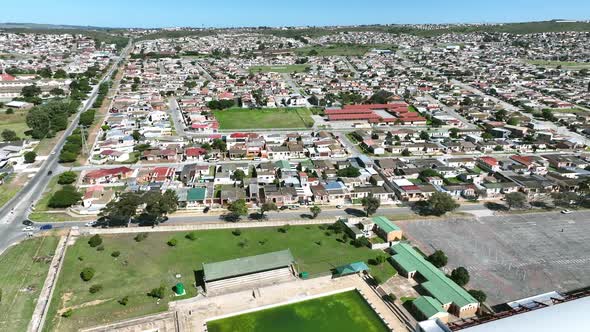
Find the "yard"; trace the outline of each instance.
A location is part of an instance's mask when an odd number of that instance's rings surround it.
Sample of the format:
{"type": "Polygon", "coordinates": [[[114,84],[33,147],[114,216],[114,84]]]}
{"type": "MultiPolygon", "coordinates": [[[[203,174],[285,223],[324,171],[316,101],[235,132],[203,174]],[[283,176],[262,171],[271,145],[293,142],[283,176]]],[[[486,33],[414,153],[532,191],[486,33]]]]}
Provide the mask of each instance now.
{"type": "Polygon", "coordinates": [[[24,241],[20,244],[10,248],[0,256],[0,288],[2,292],[2,299],[0,303],[0,331],[26,331],[28,325],[33,313],[35,304],[44,282],[58,241],[57,237],[41,237],[24,241]]]}
{"type": "Polygon", "coordinates": [[[309,65],[303,64],[297,64],[293,65],[283,65],[261,66],[253,66],[249,68],[250,73],[265,72],[288,73],[298,72],[302,72],[306,71],[309,65]]]}
{"type": "Polygon", "coordinates": [[[560,66],[564,69],[575,70],[590,69],[590,63],[576,62],[559,61],[537,60],[525,60],[527,63],[538,66],[547,67],[556,67],[560,66]]]}
{"type": "Polygon", "coordinates": [[[287,108],[265,109],[245,109],[235,108],[231,109],[214,111],[215,117],[218,121],[222,130],[241,129],[261,129],[284,128],[308,128],[313,126],[313,121],[311,117],[311,110],[303,108],[287,108]]]}
{"type": "Polygon", "coordinates": [[[285,332],[308,331],[315,331],[338,332],[342,331],[361,332],[380,332],[389,330],[357,291],[350,291],[329,296],[300,302],[227,318],[207,323],[208,332],[264,332],[281,331],[285,332]]]}
{"type": "Polygon", "coordinates": [[[0,133],[6,129],[14,130],[19,138],[26,138],[24,133],[29,130],[29,129],[26,123],[26,119],[27,111],[20,111],[16,110],[13,114],[6,114],[4,110],[0,112],[0,133]]]}
{"type": "MultiPolygon", "coordinates": [[[[238,237],[229,230],[196,231],[194,241],[185,238],[186,232],[172,233],[164,232],[152,233],[142,242],[133,241],[134,235],[103,236],[104,251],[98,251],[87,244],[88,238],[82,237],[68,249],[63,268],[53,297],[48,319],[48,330],[71,331],[83,327],[130,318],[166,310],[168,301],[196,296],[195,279],[202,267],[202,262],[212,262],[265,253],[289,248],[296,259],[298,270],[308,272],[311,277],[328,273],[335,267],[357,261],[368,261],[384,253],[364,247],[358,249],[347,242],[341,241],[342,236],[315,226],[293,226],[285,233],[279,232],[277,228],[242,229],[238,237]],[[159,305],[154,298],[148,297],[145,293],[163,284],[168,292],[159,305]],[[88,282],[81,281],[80,272],[85,266],[97,269],[94,278],[88,282]],[[183,297],[174,297],[171,288],[179,281],[186,285],[187,295],[183,297]],[[94,294],[89,294],[89,287],[94,284],[102,284],[103,290],[94,294]],[[73,315],[67,319],[59,315],[68,309],[73,309],[73,315]],[[165,243],[174,237],[179,242],[174,248],[165,243]],[[126,295],[130,298],[126,306],[116,302],[126,295]],[[120,251],[120,256],[115,258],[110,255],[115,251],[120,251]]],[[[372,273],[383,281],[394,275],[397,271],[386,261],[381,266],[369,265],[372,273]]]]}

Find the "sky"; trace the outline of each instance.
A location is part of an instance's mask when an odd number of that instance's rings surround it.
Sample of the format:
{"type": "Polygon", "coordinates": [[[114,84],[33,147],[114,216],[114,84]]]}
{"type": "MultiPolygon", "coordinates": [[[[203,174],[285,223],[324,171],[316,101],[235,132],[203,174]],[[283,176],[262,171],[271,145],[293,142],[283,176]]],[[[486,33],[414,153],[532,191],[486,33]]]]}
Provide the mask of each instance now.
{"type": "Polygon", "coordinates": [[[207,27],[341,25],[377,24],[430,23],[494,23],[536,21],[554,19],[590,20],[590,0],[370,0],[203,0],[0,0],[0,22],[59,24],[110,27],[207,27]]]}

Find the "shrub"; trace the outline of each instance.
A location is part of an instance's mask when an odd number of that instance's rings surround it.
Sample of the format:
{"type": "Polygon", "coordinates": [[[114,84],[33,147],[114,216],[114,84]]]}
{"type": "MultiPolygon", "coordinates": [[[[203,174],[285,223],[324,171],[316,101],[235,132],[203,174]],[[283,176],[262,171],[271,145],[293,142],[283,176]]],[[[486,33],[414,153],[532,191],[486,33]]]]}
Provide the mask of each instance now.
{"type": "Polygon", "coordinates": [[[35,160],[37,156],[37,154],[33,151],[29,151],[24,154],[24,157],[25,163],[33,163],[35,160]]]}
{"type": "Polygon", "coordinates": [[[166,243],[170,246],[173,247],[177,245],[177,240],[175,238],[173,238],[171,239],[166,243]]]}
{"type": "Polygon", "coordinates": [[[104,245],[100,245],[95,249],[98,251],[104,251],[105,247],[104,249],[104,245]]]}
{"type": "Polygon", "coordinates": [[[68,311],[63,312],[61,316],[65,318],[71,317],[73,313],[73,310],[71,309],[66,310],[68,311]]]}
{"type": "Polygon", "coordinates": [[[191,232],[186,234],[185,238],[190,240],[193,241],[197,239],[197,237],[196,232],[191,232]]]}
{"type": "Polygon", "coordinates": [[[120,256],[120,251],[115,251],[111,253],[111,256],[115,258],[120,256]]]}
{"type": "Polygon", "coordinates": [[[129,300],[128,296],[126,296],[118,300],[118,303],[125,306],[125,304],[126,306],[129,300]]]}
{"type": "Polygon", "coordinates": [[[67,171],[59,175],[58,180],[58,184],[62,184],[63,185],[67,184],[71,184],[75,182],[77,178],[77,174],[75,172],[71,171],[67,171]]]}
{"type": "Polygon", "coordinates": [[[134,237],[134,239],[136,242],[140,242],[146,239],[147,239],[148,235],[148,233],[140,233],[134,237]]]}
{"type": "Polygon", "coordinates": [[[69,185],[65,185],[63,188],[55,192],[51,197],[48,203],[48,206],[54,208],[67,208],[75,204],[81,200],[82,194],[77,191],[73,186],[69,185]]]}
{"type": "Polygon", "coordinates": [[[103,286],[99,284],[95,284],[93,285],[89,288],[89,292],[92,294],[96,293],[102,290],[103,286]]]}
{"type": "Polygon", "coordinates": [[[93,268],[89,267],[88,268],[84,268],[80,274],[81,279],[85,281],[90,281],[93,277],[95,273],[95,271],[93,268]]]}
{"type": "Polygon", "coordinates": [[[91,247],[96,247],[102,244],[103,241],[100,235],[96,234],[90,238],[88,242],[88,243],[90,246],[91,247]]]}
{"type": "Polygon", "coordinates": [[[279,232],[283,233],[287,233],[289,231],[290,227],[290,226],[291,225],[287,224],[283,226],[278,229],[279,232]]]}
{"type": "Polygon", "coordinates": [[[240,236],[242,233],[240,229],[236,229],[232,231],[232,234],[235,236],[240,236]]]}
{"type": "Polygon", "coordinates": [[[148,296],[161,299],[164,297],[165,289],[165,288],[162,284],[160,287],[152,289],[148,294],[148,296]]]}
{"type": "Polygon", "coordinates": [[[369,241],[366,237],[362,237],[357,239],[352,240],[352,245],[358,248],[363,247],[367,247],[370,245],[369,241]]]}

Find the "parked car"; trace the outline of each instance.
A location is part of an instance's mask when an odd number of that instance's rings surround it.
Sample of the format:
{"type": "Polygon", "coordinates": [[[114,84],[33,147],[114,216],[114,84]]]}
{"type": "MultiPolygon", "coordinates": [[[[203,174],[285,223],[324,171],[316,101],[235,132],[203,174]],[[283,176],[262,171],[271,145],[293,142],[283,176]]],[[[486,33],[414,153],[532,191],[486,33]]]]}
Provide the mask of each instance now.
{"type": "Polygon", "coordinates": [[[288,206],[282,206],[278,209],[281,211],[287,210],[288,208],[288,206]]]}
{"type": "Polygon", "coordinates": [[[24,227],[22,231],[25,232],[29,232],[34,230],[36,229],[32,226],[26,226],[28,227],[24,227]]]}
{"type": "Polygon", "coordinates": [[[42,225],[40,228],[40,230],[50,230],[54,227],[50,224],[44,224],[46,225],[42,225]]]}
{"type": "Polygon", "coordinates": [[[93,227],[96,223],[96,221],[91,221],[89,222],[88,222],[84,225],[87,227],[93,227]]]}
{"type": "Polygon", "coordinates": [[[337,210],[338,209],[342,209],[344,207],[341,205],[336,205],[337,210]]]}
{"type": "Polygon", "coordinates": [[[22,221],[22,224],[26,226],[31,226],[35,224],[31,221],[27,219],[26,219],[22,221]]]}
{"type": "Polygon", "coordinates": [[[203,211],[203,213],[208,213],[210,209],[210,207],[205,207],[203,211]]]}
{"type": "Polygon", "coordinates": [[[562,210],[561,213],[564,214],[571,214],[572,212],[572,211],[565,209],[566,210],[562,210]]]}

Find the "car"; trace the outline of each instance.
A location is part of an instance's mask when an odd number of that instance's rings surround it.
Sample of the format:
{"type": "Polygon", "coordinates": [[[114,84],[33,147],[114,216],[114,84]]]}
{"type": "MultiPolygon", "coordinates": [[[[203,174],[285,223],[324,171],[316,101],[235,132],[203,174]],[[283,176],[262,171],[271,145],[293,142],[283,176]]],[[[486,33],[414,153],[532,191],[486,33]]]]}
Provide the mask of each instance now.
{"type": "Polygon", "coordinates": [[[26,226],[28,227],[24,227],[22,231],[25,232],[29,232],[34,230],[36,229],[32,226],[26,226]]]}
{"type": "Polygon", "coordinates": [[[337,210],[338,209],[342,209],[344,207],[341,205],[336,205],[337,210]]]}
{"type": "Polygon", "coordinates": [[[289,208],[286,206],[282,206],[278,209],[281,211],[287,210],[289,208]]]}
{"type": "Polygon", "coordinates": [[[48,171],[47,175],[50,176],[54,173],[50,170],[51,171],[48,171]]]}
{"type": "Polygon", "coordinates": [[[56,154],[56,151],[53,151],[49,154],[54,155],[56,154]]]}
{"type": "Polygon", "coordinates": [[[27,219],[26,219],[22,221],[22,224],[26,226],[31,226],[35,224],[31,221],[27,219]]]}
{"type": "Polygon", "coordinates": [[[294,210],[299,209],[299,206],[297,205],[291,205],[287,207],[289,208],[287,209],[294,210]]]}
{"type": "Polygon", "coordinates": [[[572,212],[572,211],[565,209],[566,210],[562,210],[561,213],[564,214],[571,214],[572,212]]]}
{"type": "Polygon", "coordinates": [[[96,221],[91,221],[89,222],[88,222],[84,225],[87,227],[93,227],[96,223],[96,221]]]}
{"type": "Polygon", "coordinates": [[[46,225],[42,225],[40,228],[40,230],[50,230],[54,227],[50,224],[44,224],[46,225]]]}
{"type": "Polygon", "coordinates": [[[203,211],[203,213],[208,213],[210,209],[210,207],[205,207],[203,211]]]}

